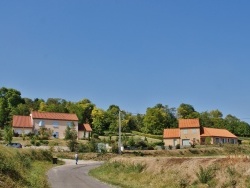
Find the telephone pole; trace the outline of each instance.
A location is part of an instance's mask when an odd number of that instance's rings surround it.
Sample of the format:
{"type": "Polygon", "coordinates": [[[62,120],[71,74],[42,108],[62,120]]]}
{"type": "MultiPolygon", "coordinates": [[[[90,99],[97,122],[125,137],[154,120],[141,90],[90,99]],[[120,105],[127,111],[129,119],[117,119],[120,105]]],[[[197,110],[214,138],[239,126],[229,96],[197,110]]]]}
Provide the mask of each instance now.
{"type": "Polygon", "coordinates": [[[121,153],[121,112],[119,109],[119,134],[118,147],[118,151],[120,155],[121,153]]]}

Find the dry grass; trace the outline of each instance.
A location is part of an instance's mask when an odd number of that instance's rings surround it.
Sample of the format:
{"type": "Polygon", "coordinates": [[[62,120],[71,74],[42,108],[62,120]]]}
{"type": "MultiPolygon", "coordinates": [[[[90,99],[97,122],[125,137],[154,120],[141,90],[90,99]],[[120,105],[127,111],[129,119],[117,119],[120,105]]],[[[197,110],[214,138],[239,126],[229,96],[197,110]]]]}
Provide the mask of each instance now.
{"type": "Polygon", "coordinates": [[[110,161],[105,167],[105,173],[101,173],[103,169],[95,169],[100,172],[96,176],[104,181],[108,181],[121,187],[153,187],[157,188],[164,187],[170,188],[187,187],[195,187],[200,188],[200,187],[229,188],[233,187],[238,188],[245,188],[250,187],[250,160],[247,158],[228,158],[230,157],[222,158],[180,158],[158,157],[117,157],[110,160],[110,161]],[[112,172],[114,169],[111,168],[114,163],[129,165],[141,165],[144,167],[141,173],[126,173],[126,170],[123,170],[112,172]],[[200,172],[200,167],[204,168],[204,172],[208,168],[212,168],[214,177],[206,184],[202,184],[195,173],[200,172]]]}

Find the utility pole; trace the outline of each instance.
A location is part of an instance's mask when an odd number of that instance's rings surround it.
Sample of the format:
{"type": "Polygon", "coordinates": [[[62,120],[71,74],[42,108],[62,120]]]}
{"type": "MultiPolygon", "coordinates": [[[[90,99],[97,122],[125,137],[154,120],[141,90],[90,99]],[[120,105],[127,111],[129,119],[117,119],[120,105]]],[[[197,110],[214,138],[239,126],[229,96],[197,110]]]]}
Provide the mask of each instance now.
{"type": "Polygon", "coordinates": [[[121,153],[121,112],[119,109],[119,134],[118,147],[118,151],[120,155],[121,153]]]}

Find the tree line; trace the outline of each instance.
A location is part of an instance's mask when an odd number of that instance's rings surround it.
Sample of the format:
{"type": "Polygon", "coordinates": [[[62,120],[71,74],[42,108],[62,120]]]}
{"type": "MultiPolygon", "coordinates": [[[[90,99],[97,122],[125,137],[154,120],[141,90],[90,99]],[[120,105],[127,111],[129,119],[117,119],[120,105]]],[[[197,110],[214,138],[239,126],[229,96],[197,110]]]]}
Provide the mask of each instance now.
{"type": "MultiPolygon", "coordinates": [[[[37,98],[33,99],[27,98],[22,98],[21,92],[15,89],[2,87],[0,90],[0,125],[2,128],[7,125],[11,125],[13,115],[29,115],[33,111],[49,112],[70,113],[74,113],[77,115],[80,124],[87,123],[91,124],[94,133],[100,135],[117,133],[118,129],[118,117],[120,109],[118,105],[111,104],[107,110],[98,107],[88,99],[83,99],[77,102],[73,102],[58,98],[49,98],[46,100],[37,98]]],[[[178,119],[182,118],[186,119],[191,118],[199,118],[201,126],[204,126],[214,128],[221,128],[226,129],[238,136],[250,136],[250,127],[248,123],[240,120],[235,116],[228,114],[224,118],[222,112],[217,109],[198,113],[192,105],[183,103],[177,108],[167,106],[169,105],[157,104],[152,107],[148,107],[145,114],[134,114],[122,111],[122,119],[121,124],[123,132],[139,131],[148,134],[162,135],[164,128],[174,128],[178,127],[178,119]]]]}

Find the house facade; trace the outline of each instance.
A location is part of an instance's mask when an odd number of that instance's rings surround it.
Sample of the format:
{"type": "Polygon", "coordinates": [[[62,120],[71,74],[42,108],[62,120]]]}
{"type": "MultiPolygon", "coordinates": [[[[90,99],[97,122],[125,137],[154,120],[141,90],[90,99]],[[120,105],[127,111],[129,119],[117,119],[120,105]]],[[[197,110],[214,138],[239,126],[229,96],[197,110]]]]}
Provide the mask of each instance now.
{"type": "Polygon", "coordinates": [[[171,129],[164,129],[163,135],[164,143],[165,146],[174,146],[174,147],[178,144],[181,146],[189,146],[194,143],[197,144],[204,144],[209,141],[211,145],[212,144],[226,143],[237,144],[238,140],[236,136],[227,130],[225,129],[219,129],[203,127],[200,126],[199,119],[179,119],[178,122],[179,128],[171,129]]]}
{"type": "Polygon", "coordinates": [[[52,136],[56,138],[60,138],[60,139],[64,138],[64,134],[67,127],[68,126],[72,126],[73,123],[77,132],[78,132],[78,117],[74,114],[63,113],[45,112],[40,112],[35,111],[31,112],[30,116],[13,116],[13,121],[12,126],[15,133],[20,133],[18,134],[26,133],[24,134],[33,133],[37,134],[40,128],[46,128],[51,130],[52,132],[52,136]]]}

